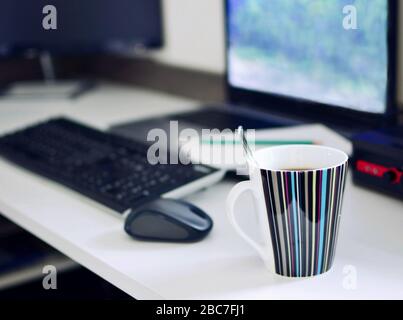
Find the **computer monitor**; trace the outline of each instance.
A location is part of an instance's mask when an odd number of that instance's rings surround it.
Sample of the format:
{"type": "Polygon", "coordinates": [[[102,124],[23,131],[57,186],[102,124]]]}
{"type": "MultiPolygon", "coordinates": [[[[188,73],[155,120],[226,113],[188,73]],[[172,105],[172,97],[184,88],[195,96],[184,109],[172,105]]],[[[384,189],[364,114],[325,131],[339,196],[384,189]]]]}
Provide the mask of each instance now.
{"type": "Polygon", "coordinates": [[[152,48],[162,46],[162,40],[161,5],[160,0],[67,0],[2,0],[0,4],[0,55],[12,55],[28,50],[47,51],[53,54],[73,54],[92,53],[129,50],[137,46],[152,48]]]}
{"type": "Polygon", "coordinates": [[[227,79],[229,96],[232,103],[252,102],[268,108],[319,116],[341,116],[345,119],[352,118],[358,121],[378,121],[392,118],[396,110],[396,52],[397,0],[326,0],[322,1],[300,0],[227,0],[227,79]]]}
{"type": "Polygon", "coordinates": [[[0,5],[0,57],[18,56],[28,53],[37,53],[40,57],[44,74],[48,80],[54,80],[55,74],[49,59],[50,55],[79,55],[97,53],[128,53],[133,52],[135,48],[156,48],[161,47],[163,42],[162,25],[161,0],[33,0],[1,0],[0,5]]]}

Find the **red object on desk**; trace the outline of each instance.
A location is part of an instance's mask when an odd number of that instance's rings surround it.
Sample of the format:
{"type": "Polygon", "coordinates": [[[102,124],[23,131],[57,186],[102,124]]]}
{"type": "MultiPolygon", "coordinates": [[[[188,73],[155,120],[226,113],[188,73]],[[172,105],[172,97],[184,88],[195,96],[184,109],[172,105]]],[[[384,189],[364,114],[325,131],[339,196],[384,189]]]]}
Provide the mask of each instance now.
{"type": "Polygon", "coordinates": [[[399,171],[397,168],[391,167],[387,167],[369,162],[361,160],[358,160],[356,164],[357,170],[363,173],[371,175],[377,177],[381,178],[385,178],[386,175],[389,175],[389,180],[390,178],[391,183],[396,184],[400,183],[400,182],[403,178],[403,172],[399,171]]]}

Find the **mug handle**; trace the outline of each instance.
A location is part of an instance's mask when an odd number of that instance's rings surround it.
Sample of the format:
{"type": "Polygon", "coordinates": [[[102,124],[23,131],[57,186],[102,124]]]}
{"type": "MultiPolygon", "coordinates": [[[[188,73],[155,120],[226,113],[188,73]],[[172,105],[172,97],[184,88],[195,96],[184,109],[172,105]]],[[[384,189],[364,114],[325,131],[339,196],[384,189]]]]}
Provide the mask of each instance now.
{"type": "Polygon", "coordinates": [[[235,215],[235,206],[239,197],[246,192],[250,192],[253,196],[255,203],[255,207],[257,206],[258,200],[255,194],[253,186],[251,181],[243,181],[234,186],[230,192],[227,198],[226,203],[226,210],[228,218],[237,233],[258,252],[264,261],[269,260],[268,252],[265,247],[254,240],[244,232],[236,220],[235,215]]]}

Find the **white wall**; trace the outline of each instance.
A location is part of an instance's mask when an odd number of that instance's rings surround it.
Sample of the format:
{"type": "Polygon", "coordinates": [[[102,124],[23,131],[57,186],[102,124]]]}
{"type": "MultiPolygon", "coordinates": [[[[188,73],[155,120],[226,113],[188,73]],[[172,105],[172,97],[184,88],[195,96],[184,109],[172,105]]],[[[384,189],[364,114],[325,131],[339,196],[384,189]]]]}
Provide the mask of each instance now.
{"type": "Polygon", "coordinates": [[[224,72],[224,46],[223,9],[224,5],[222,0],[163,0],[163,8],[165,47],[161,52],[155,53],[156,59],[164,63],[176,65],[188,68],[220,73],[224,72]]]}
{"type": "MultiPolygon", "coordinates": [[[[224,41],[224,0],[163,0],[163,7],[164,23],[166,44],[164,49],[154,54],[155,58],[164,63],[171,64],[187,68],[208,71],[218,73],[223,73],[225,68],[224,50],[225,46],[224,41]]],[[[400,25],[400,52],[399,56],[403,56],[403,22],[400,25]]],[[[403,63],[399,63],[399,83],[403,83],[403,63]]],[[[399,101],[403,103],[403,88],[399,92],[399,101]]],[[[403,4],[400,7],[400,17],[403,17],[403,4]]]]}

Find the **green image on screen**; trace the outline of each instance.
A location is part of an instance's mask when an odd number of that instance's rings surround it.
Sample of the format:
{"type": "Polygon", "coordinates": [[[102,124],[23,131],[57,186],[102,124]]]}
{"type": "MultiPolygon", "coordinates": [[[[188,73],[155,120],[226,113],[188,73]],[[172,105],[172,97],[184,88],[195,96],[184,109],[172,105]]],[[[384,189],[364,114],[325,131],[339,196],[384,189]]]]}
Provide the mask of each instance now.
{"type": "Polygon", "coordinates": [[[386,102],[388,67],[388,0],[229,0],[228,9],[228,29],[229,35],[228,70],[229,82],[234,87],[306,100],[372,113],[384,113],[386,109],[386,102]],[[355,29],[351,17],[356,17],[355,29]]]}

